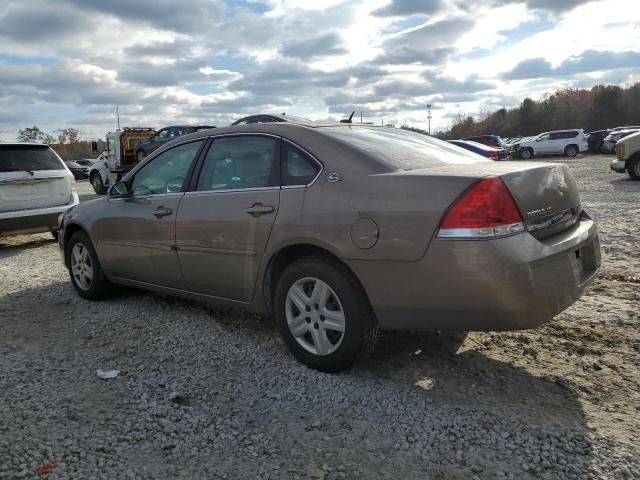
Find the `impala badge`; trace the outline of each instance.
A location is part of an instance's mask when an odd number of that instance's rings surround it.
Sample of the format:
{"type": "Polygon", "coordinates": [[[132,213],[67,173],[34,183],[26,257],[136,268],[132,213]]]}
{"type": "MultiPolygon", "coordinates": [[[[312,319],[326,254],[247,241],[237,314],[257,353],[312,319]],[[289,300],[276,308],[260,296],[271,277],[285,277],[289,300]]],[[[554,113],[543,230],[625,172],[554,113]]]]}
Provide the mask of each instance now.
{"type": "Polygon", "coordinates": [[[341,181],[341,177],[339,173],[335,172],[333,172],[327,175],[327,181],[331,183],[336,183],[340,181],[341,181]]]}
{"type": "Polygon", "coordinates": [[[543,208],[529,211],[526,212],[528,218],[536,217],[542,215],[550,213],[552,211],[552,207],[548,206],[543,208]]]}

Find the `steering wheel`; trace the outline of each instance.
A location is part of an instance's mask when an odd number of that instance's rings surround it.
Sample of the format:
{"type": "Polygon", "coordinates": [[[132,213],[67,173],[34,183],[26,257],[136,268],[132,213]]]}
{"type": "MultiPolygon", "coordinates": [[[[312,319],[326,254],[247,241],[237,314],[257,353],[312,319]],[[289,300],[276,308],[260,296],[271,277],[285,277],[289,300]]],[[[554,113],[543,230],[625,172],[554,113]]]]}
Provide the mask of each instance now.
{"type": "Polygon", "coordinates": [[[184,175],[179,175],[169,180],[166,184],[165,189],[166,193],[177,193],[181,192],[185,177],[184,175]]]}

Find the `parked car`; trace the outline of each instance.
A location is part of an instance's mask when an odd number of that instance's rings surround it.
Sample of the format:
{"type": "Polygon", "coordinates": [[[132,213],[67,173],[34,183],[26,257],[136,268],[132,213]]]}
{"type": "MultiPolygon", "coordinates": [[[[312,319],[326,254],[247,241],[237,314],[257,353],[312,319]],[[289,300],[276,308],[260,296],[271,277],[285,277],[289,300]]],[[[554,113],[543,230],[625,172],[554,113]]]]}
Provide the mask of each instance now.
{"type": "Polygon", "coordinates": [[[509,330],[535,327],[549,320],[577,300],[594,277],[601,261],[597,227],[581,206],[577,185],[567,165],[508,162],[496,163],[435,138],[400,129],[342,124],[315,125],[278,122],[217,129],[182,137],[164,146],[111,187],[107,196],[80,205],[64,215],[59,242],[74,290],[83,298],[96,301],[108,296],[114,283],[238,307],[274,317],[285,342],[299,362],[329,373],[342,370],[373,349],[380,329],[411,330],[509,330]]]}
{"type": "Polygon", "coordinates": [[[612,161],[610,166],[613,171],[620,173],[628,172],[629,176],[634,180],[640,180],[640,131],[628,135],[617,142],[615,149],[617,158],[613,161],[612,161]]]}
{"type": "Polygon", "coordinates": [[[603,141],[603,151],[607,153],[614,153],[616,144],[619,140],[637,132],[640,131],[640,129],[627,129],[623,130],[615,130],[605,137],[603,141]]]}
{"type": "Polygon", "coordinates": [[[465,149],[483,156],[492,160],[502,160],[507,158],[507,154],[505,149],[501,148],[496,148],[488,146],[487,145],[471,141],[461,140],[451,140],[448,142],[456,145],[465,149]]]}
{"type": "Polygon", "coordinates": [[[612,130],[616,131],[625,130],[640,130],[640,126],[636,125],[634,126],[622,126],[613,128],[612,130]]]}
{"type": "Polygon", "coordinates": [[[0,143],[0,236],[33,233],[50,232],[57,237],[58,218],[61,213],[78,204],[78,197],[74,190],[74,177],[59,156],[48,145],[32,143],[0,143]]]}
{"type": "Polygon", "coordinates": [[[78,159],[73,161],[82,166],[90,167],[98,161],[98,159],[78,159]]]}
{"type": "Polygon", "coordinates": [[[510,150],[512,155],[517,158],[528,159],[532,158],[536,155],[562,155],[570,157],[574,157],[579,153],[587,150],[588,146],[583,129],[575,129],[573,130],[561,130],[542,133],[537,136],[533,137],[524,138],[511,145],[510,150]]]}
{"type": "Polygon", "coordinates": [[[80,180],[88,178],[90,170],[90,166],[84,166],[78,163],[78,161],[67,161],[65,163],[73,175],[76,180],[80,180]]]}
{"type": "Polygon", "coordinates": [[[201,126],[171,126],[160,129],[151,137],[138,145],[135,153],[137,161],[141,161],[147,156],[160,147],[175,138],[202,130],[210,129],[216,127],[212,126],[203,125],[201,126]]]}
{"type": "Polygon", "coordinates": [[[593,153],[601,153],[603,150],[603,146],[604,138],[612,131],[608,129],[603,130],[599,130],[591,132],[587,135],[588,150],[593,153]]]}
{"type": "Polygon", "coordinates": [[[498,148],[503,148],[502,140],[499,136],[495,135],[482,135],[478,136],[474,136],[465,138],[463,140],[475,142],[483,144],[491,147],[498,148]]]}
{"type": "Polygon", "coordinates": [[[231,124],[233,126],[262,123],[288,122],[307,123],[312,121],[305,118],[291,115],[287,115],[283,114],[279,115],[269,114],[257,114],[244,117],[236,121],[231,124]]]}

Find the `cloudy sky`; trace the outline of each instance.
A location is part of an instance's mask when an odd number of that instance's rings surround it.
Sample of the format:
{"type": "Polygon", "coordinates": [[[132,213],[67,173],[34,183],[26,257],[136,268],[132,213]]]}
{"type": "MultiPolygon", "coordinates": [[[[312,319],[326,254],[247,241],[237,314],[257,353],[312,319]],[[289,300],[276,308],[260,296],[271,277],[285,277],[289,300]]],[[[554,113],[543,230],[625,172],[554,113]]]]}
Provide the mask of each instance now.
{"type": "Polygon", "coordinates": [[[0,140],[13,140],[17,129],[33,125],[49,130],[76,126],[86,138],[100,137],[115,126],[115,105],[119,105],[122,124],[160,127],[171,124],[192,123],[224,125],[246,114],[264,112],[297,114],[313,119],[340,119],[355,109],[371,121],[426,127],[426,103],[434,104],[432,129],[447,128],[456,112],[477,113],[481,108],[517,105],[525,96],[535,97],[564,86],[589,87],[597,83],[629,83],[640,80],[640,9],[636,0],[192,0],[185,2],[172,0],[4,0],[0,2],[0,140]]]}

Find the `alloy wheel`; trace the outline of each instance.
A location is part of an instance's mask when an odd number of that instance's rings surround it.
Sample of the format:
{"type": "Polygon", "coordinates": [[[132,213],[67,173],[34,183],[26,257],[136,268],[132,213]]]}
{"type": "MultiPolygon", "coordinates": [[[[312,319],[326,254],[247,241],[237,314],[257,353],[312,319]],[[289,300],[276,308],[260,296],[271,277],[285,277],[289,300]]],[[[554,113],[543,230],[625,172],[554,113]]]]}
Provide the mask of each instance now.
{"type": "Polygon", "coordinates": [[[72,274],[77,286],[82,290],[86,291],[90,289],[93,279],[93,267],[90,254],[87,248],[81,243],[76,243],[72,248],[70,261],[72,274]]]}
{"type": "Polygon", "coordinates": [[[289,330],[299,345],[312,354],[324,356],[334,353],[342,343],[346,326],[345,314],[338,296],[328,284],[316,278],[306,277],[295,282],[290,288],[287,295],[285,306],[285,314],[289,330]]]}

